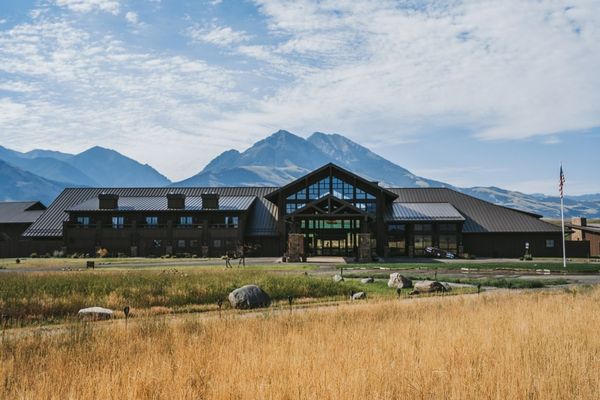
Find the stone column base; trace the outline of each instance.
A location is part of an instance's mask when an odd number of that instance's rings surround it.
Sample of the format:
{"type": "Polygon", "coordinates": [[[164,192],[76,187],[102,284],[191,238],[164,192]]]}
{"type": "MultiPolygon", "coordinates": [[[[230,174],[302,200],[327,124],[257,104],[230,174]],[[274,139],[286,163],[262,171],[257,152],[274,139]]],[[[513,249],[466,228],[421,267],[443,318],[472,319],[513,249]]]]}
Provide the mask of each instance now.
{"type": "Polygon", "coordinates": [[[304,235],[297,233],[290,233],[288,236],[288,245],[287,256],[289,262],[300,262],[304,256],[304,235]]]}
{"type": "Polygon", "coordinates": [[[371,233],[357,233],[358,244],[358,248],[357,261],[360,262],[372,262],[371,245],[371,233]]]}

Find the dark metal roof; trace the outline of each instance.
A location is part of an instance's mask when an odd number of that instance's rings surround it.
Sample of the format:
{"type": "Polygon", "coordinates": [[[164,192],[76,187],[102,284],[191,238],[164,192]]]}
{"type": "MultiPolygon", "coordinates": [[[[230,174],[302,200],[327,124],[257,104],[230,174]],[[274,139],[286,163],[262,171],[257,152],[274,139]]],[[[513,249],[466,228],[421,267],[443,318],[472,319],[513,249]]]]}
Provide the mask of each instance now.
{"type": "MultiPolygon", "coordinates": [[[[161,188],[68,188],[63,191],[48,208],[48,210],[25,231],[22,236],[32,238],[58,238],[62,236],[62,225],[68,218],[68,214],[64,211],[92,199],[96,199],[100,193],[116,194],[122,197],[162,197],[166,199],[166,195],[173,192],[173,188],[165,187],[161,188]]],[[[199,197],[205,193],[217,193],[222,197],[232,196],[237,197],[257,197],[250,211],[249,225],[247,234],[253,236],[271,236],[277,234],[277,207],[263,197],[277,188],[270,187],[196,187],[194,188],[177,188],[175,192],[184,194],[188,197],[199,197]]]]}
{"type": "Polygon", "coordinates": [[[456,208],[449,203],[404,203],[394,202],[386,211],[384,218],[387,222],[394,221],[465,221],[465,219],[456,208]]]}
{"type": "Polygon", "coordinates": [[[0,202],[0,224],[21,223],[32,223],[38,219],[44,212],[46,208],[40,201],[29,201],[27,202],[0,202]]]}
{"type": "MultiPolygon", "coordinates": [[[[533,214],[493,204],[447,188],[389,188],[389,192],[398,197],[392,206],[392,217],[398,209],[400,217],[403,213],[418,213],[417,203],[437,203],[437,206],[418,205],[424,209],[423,214],[434,218],[442,214],[449,214],[459,218],[449,210],[438,209],[440,203],[446,203],[452,206],[464,219],[463,233],[516,233],[523,232],[556,233],[561,231],[560,227],[541,220],[533,214]],[[412,210],[407,209],[406,203],[413,203],[412,210]]],[[[91,199],[96,199],[101,192],[115,194],[123,198],[143,197],[166,198],[167,193],[174,192],[172,187],[156,188],[69,188],[64,190],[43,215],[34,222],[22,236],[36,238],[57,238],[62,236],[62,223],[68,219],[68,215],[65,211],[91,199]]],[[[187,198],[200,196],[204,193],[217,193],[223,198],[229,196],[234,198],[249,197],[257,197],[250,209],[249,225],[247,234],[251,236],[277,236],[277,206],[264,197],[278,189],[271,187],[199,187],[197,188],[177,188],[177,192],[185,194],[187,198]]]]}
{"type": "Polygon", "coordinates": [[[560,227],[541,220],[530,213],[492,204],[486,201],[446,188],[391,188],[390,190],[398,195],[396,202],[419,203],[451,203],[465,218],[463,233],[502,233],[533,232],[546,233],[551,232],[555,233],[561,231],[560,227]]]}
{"type": "MultiPolygon", "coordinates": [[[[117,211],[169,211],[167,198],[162,196],[158,197],[153,197],[146,196],[142,197],[119,197],[117,211]]],[[[257,196],[219,196],[219,209],[211,209],[211,211],[240,211],[247,210],[252,204],[257,196]]],[[[111,209],[107,210],[99,208],[99,202],[98,198],[92,198],[73,206],[65,211],[116,211],[111,209]]],[[[202,197],[198,196],[185,197],[185,211],[198,211],[207,210],[202,208],[202,197]]]]}

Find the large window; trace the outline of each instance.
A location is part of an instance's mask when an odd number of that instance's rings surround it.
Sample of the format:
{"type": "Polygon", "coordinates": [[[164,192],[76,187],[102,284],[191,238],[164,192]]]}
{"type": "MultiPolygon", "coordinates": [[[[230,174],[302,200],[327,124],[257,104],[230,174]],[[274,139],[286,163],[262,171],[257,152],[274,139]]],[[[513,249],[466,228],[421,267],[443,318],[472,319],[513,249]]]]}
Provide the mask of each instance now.
{"type": "Polygon", "coordinates": [[[390,238],[388,241],[388,246],[390,251],[390,255],[393,256],[398,256],[405,255],[406,249],[406,242],[404,238],[390,238]]]}
{"type": "Polygon", "coordinates": [[[455,224],[440,224],[439,227],[439,231],[442,232],[456,232],[457,230],[457,225],[455,224]]]}
{"type": "Polygon", "coordinates": [[[307,229],[311,230],[320,229],[359,229],[361,220],[338,220],[318,219],[313,220],[301,220],[300,225],[301,229],[307,229]]]}
{"type": "Polygon", "coordinates": [[[396,223],[392,223],[388,225],[388,231],[391,232],[404,232],[406,229],[406,225],[404,224],[396,223]]]}
{"type": "Polygon", "coordinates": [[[440,234],[439,239],[439,248],[443,250],[455,252],[457,251],[457,239],[456,235],[454,235],[440,234]]]}
{"type": "Polygon", "coordinates": [[[324,197],[330,194],[330,190],[329,177],[327,177],[313,184],[308,187],[308,200],[311,201],[324,197]]]}
{"type": "Polygon", "coordinates": [[[425,248],[433,246],[432,245],[432,236],[430,235],[421,235],[418,234],[414,235],[414,243],[415,255],[424,255],[424,252],[425,248]]]}
{"type": "Polygon", "coordinates": [[[120,229],[124,228],[124,217],[122,216],[116,216],[112,217],[112,228],[115,229],[120,229]]]}
{"type": "Polygon", "coordinates": [[[428,232],[432,231],[432,225],[430,224],[415,224],[414,227],[414,231],[417,232],[428,232]]]}
{"type": "Polygon", "coordinates": [[[336,177],[332,177],[332,192],[334,196],[341,199],[350,200],[354,198],[354,186],[336,177]]]}
{"type": "MultiPolygon", "coordinates": [[[[373,195],[335,176],[330,177],[328,176],[286,197],[285,214],[291,214],[304,207],[308,203],[313,202],[326,196],[331,195],[337,198],[347,201],[366,213],[376,213],[376,197],[373,195]]],[[[335,210],[324,210],[327,212],[332,212],[335,210]]]]}

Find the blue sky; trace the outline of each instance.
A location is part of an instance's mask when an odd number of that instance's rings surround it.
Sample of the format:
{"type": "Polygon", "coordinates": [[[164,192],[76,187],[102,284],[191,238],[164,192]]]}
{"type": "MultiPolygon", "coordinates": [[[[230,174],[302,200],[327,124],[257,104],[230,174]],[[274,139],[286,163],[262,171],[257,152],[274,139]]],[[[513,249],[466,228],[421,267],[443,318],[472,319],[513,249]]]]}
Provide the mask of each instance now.
{"type": "Polygon", "coordinates": [[[244,1],[9,0],[0,2],[0,145],[19,150],[46,148],[76,153],[94,145],[107,146],[155,167],[172,179],[182,179],[196,173],[217,154],[232,147],[241,150],[280,128],[305,137],[315,131],[341,133],[419,175],[461,186],[496,186],[532,193],[556,194],[558,163],[564,162],[568,194],[600,192],[600,2],[592,0],[570,1],[542,0],[464,1],[268,0],[244,1]]]}

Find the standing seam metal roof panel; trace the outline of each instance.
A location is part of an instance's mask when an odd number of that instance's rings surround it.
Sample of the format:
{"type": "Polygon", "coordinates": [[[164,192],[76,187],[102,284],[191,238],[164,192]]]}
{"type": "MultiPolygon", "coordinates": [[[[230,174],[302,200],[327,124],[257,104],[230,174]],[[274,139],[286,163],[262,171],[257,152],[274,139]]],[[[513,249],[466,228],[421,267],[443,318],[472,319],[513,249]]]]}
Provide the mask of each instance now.
{"type": "MultiPolygon", "coordinates": [[[[73,206],[65,211],[107,211],[111,212],[118,211],[165,211],[178,210],[168,208],[168,201],[166,197],[152,197],[147,196],[143,197],[118,197],[118,209],[100,209],[98,198],[89,199],[79,204],[73,206]]],[[[202,197],[196,196],[185,197],[185,208],[180,210],[187,211],[201,211],[205,210],[214,211],[236,211],[247,210],[252,204],[257,196],[219,196],[219,209],[203,209],[202,197]]]]}
{"type": "Polygon", "coordinates": [[[386,210],[386,214],[384,217],[386,221],[463,221],[466,219],[449,203],[403,203],[395,202],[386,210]]]}
{"type": "Polygon", "coordinates": [[[44,213],[45,209],[44,205],[37,201],[31,201],[27,202],[0,202],[0,224],[12,224],[17,223],[21,224],[26,223],[33,223],[44,213]]]}
{"type": "Polygon", "coordinates": [[[76,205],[95,198],[102,193],[116,194],[122,197],[165,197],[169,193],[180,193],[190,197],[198,197],[206,193],[216,193],[222,196],[244,197],[251,196],[259,197],[250,211],[248,234],[259,236],[271,236],[277,234],[277,207],[262,197],[276,189],[272,187],[203,187],[181,188],[164,187],[162,188],[67,188],[56,198],[43,215],[39,218],[24,232],[23,237],[34,238],[61,238],[63,222],[68,220],[69,215],[65,211],[76,205]]]}
{"type": "Polygon", "coordinates": [[[399,189],[389,189],[399,195],[397,202],[426,203],[451,203],[465,218],[463,233],[513,233],[524,232],[555,233],[560,232],[561,228],[541,220],[529,213],[493,204],[447,188],[403,188],[399,189]]]}

